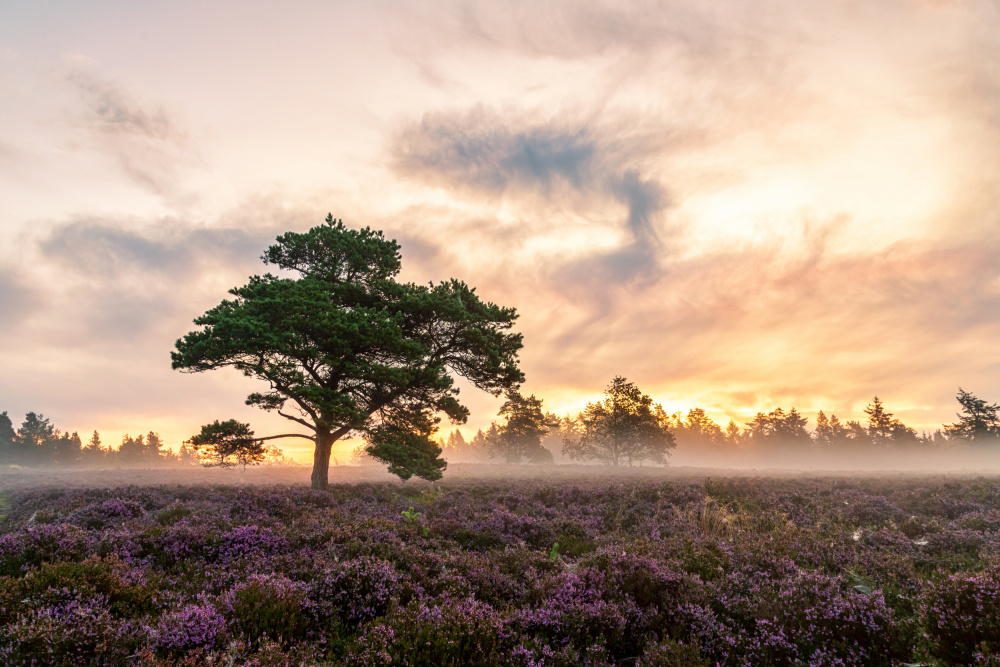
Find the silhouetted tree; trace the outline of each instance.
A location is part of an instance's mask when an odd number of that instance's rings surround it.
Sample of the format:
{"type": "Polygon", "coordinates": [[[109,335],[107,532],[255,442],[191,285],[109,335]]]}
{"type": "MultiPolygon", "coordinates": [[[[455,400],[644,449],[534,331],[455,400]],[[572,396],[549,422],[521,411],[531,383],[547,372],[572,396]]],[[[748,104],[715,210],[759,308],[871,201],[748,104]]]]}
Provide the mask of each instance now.
{"type": "Polygon", "coordinates": [[[450,433],[443,447],[443,451],[464,451],[468,446],[468,444],[461,432],[456,428],[452,433],[450,433]]]}
{"type": "Polygon", "coordinates": [[[887,444],[892,440],[893,414],[884,409],[884,405],[876,395],[873,400],[863,411],[868,416],[867,427],[867,432],[873,444],[877,446],[883,446],[887,444]]]}
{"type": "Polygon", "coordinates": [[[252,277],[247,285],[230,290],[232,296],[194,321],[203,328],[179,339],[172,355],[173,368],[193,372],[229,367],[269,383],[269,391],[249,394],[248,404],[274,411],[310,431],[306,434],[283,434],[287,437],[306,437],[315,443],[312,487],[326,489],[331,450],[334,442],[353,433],[365,436],[372,456],[389,463],[391,470],[438,478],[445,464],[439,457],[441,450],[432,439],[441,412],[455,423],[465,423],[469,410],[459,403],[451,372],[494,396],[517,387],[524,377],[517,366],[522,337],[510,331],[517,316],[515,310],[483,302],[467,284],[454,280],[427,286],[396,282],[401,265],[398,245],[372,229],[351,230],[328,215],[326,223],[305,233],[285,233],[265,253],[262,260],[287,273],[252,277]]]}
{"type": "Polygon", "coordinates": [[[824,449],[832,449],[843,445],[845,441],[849,439],[849,429],[843,425],[834,413],[828,418],[822,410],[817,414],[817,422],[813,437],[817,444],[824,449]]]}
{"type": "Polygon", "coordinates": [[[484,461],[490,457],[486,447],[485,435],[480,428],[476,435],[468,442],[459,430],[455,429],[447,438],[442,445],[443,455],[447,461],[484,461]]]}
{"type": "Polygon", "coordinates": [[[716,448],[727,443],[725,435],[720,426],[713,421],[702,408],[693,408],[688,411],[686,418],[682,417],[680,412],[675,413],[668,418],[669,429],[679,443],[685,447],[706,448],[716,448]]]}
{"type": "Polygon", "coordinates": [[[58,432],[47,417],[29,411],[17,433],[16,445],[20,453],[18,457],[21,461],[31,463],[40,463],[51,459],[53,451],[53,442],[58,436],[58,432]]]}
{"type": "Polygon", "coordinates": [[[856,446],[871,446],[872,440],[867,429],[859,422],[855,420],[849,420],[846,424],[847,436],[847,440],[856,446]]]}
{"type": "Polygon", "coordinates": [[[864,409],[864,413],[868,415],[867,434],[870,441],[875,446],[882,447],[893,444],[917,443],[917,435],[915,430],[905,425],[899,420],[894,418],[893,413],[887,411],[879,398],[875,396],[872,402],[864,409]]]}
{"type": "Polygon", "coordinates": [[[80,462],[82,449],[82,442],[77,432],[73,432],[72,434],[66,433],[52,440],[52,462],[58,465],[72,465],[80,462]]]}
{"type": "Polygon", "coordinates": [[[223,422],[217,421],[202,427],[201,432],[184,442],[197,451],[202,464],[207,466],[232,467],[239,465],[245,469],[247,465],[257,464],[265,459],[266,453],[261,439],[256,439],[249,425],[232,419],[223,422]]]}
{"type": "Polygon", "coordinates": [[[1000,435],[1000,405],[990,404],[959,387],[956,398],[962,407],[962,411],[956,415],[960,419],[952,424],[944,425],[944,429],[948,437],[965,440],[971,442],[995,441],[1000,435]]]}
{"type": "Polygon", "coordinates": [[[17,456],[17,435],[13,427],[13,423],[5,410],[0,416],[0,462],[5,463],[10,463],[16,460],[17,456]]]}
{"type": "Polygon", "coordinates": [[[146,449],[145,438],[142,434],[134,438],[129,433],[123,435],[122,441],[118,449],[114,452],[112,456],[118,463],[126,465],[137,465],[143,463],[146,459],[146,449]]]}
{"type": "Polygon", "coordinates": [[[925,439],[928,444],[933,447],[940,447],[947,444],[948,439],[944,432],[940,429],[936,429],[934,433],[929,438],[925,439]]]}
{"type": "Polygon", "coordinates": [[[178,462],[183,465],[190,465],[199,463],[199,458],[196,450],[188,445],[186,441],[181,444],[178,454],[178,462]]]}
{"type": "Polygon", "coordinates": [[[81,458],[84,463],[93,464],[100,463],[104,461],[107,455],[108,451],[102,444],[100,434],[95,429],[90,439],[83,447],[81,453],[81,458]]]}
{"type": "Polygon", "coordinates": [[[911,444],[919,443],[920,439],[915,429],[907,426],[897,419],[894,419],[891,426],[890,435],[892,441],[894,445],[911,444]]]}
{"type": "Polygon", "coordinates": [[[146,434],[145,442],[144,457],[152,463],[156,462],[166,454],[162,449],[163,443],[158,433],[151,431],[146,434]]]}
{"type": "Polygon", "coordinates": [[[731,419],[727,425],[723,436],[727,444],[732,447],[739,447],[743,445],[744,435],[743,431],[735,421],[731,419]]]}
{"type": "Polygon", "coordinates": [[[674,436],[668,431],[669,419],[660,405],[654,405],[652,399],[640,391],[636,385],[619,376],[613,379],[605,391],[605,398],[599,403],[589,403],[579,417],[584,430],[579,437],[566,439],[563,450],[564,455],[574,460],[597,460],[613,466],[631,465],[645,461],[665,463],[669,450],[675,447],[674,436]]]}
{"type": "Polygon", "coordinates": [[[747,423],[747,437],[756,444],[792,444],[811,443],[811,438],[805,427],[807,419],[801,416],[793,406],[787,413],[780,407],[766,414],[758,412],[753,420],[747,423]]]}
{"type": "Polygon", "coordinates": [[[515,390],[507,394],[507,400],[500,409],[498,416],[504,417],[505,421],[496,427],[496,437],[490,442],[492,454],[503,457],[508,463],[519,463],[524,460],[536,463],[552,462],[553,458],[551,452],[542,445],[542,437],[547,434],[550,427],[541,408],[543,401],[533,396],[525,397],[515,390]]]}
{"type": "Polygon", "coordinates": [[[497,427],[495,423],[491,422],[491,424],[485,431],[481,428],[477,430],[476,434],[466,444],[461,453],[457,452],[456,460],[475,461],[480,462],[488,460],[490,458],[494,443],[498,436],[497,427]]]}
{"type": "Polygon", "coordinates": [[[265,457],[263,463],[268,466],[292,466],[297,464],[294,459],[286,455],[280,448],[275,445],[267,445],[264,447],[265,457]]]}
{"type": "Polygon", "coordinates": [[[584,429],[579,419],[568,415],[561,417],[549,411],[544,417],[549,429],[542,439],[542,445],[555,457],[555,453],[559,453],[561,459],[566,440],[581,436],[584,429]]]}

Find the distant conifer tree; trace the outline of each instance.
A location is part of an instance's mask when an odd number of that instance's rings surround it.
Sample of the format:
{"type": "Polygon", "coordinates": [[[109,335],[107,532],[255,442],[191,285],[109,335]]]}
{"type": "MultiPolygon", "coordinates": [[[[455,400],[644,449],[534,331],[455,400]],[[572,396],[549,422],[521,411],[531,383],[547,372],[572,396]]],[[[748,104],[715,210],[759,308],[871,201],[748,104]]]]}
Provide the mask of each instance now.
{"type": "Polygon", "coordinates": [[[498,415],[506,419],[503,423],[495,426],[496,436],[489,441],[491,450],[495,455],[503,458],[509,463],[519,463],[523,461],[538,463],[552,462],[553,458],[551,452],[542,445],[542,439],[548,432],[550,427],[541,408],[542,400],[533,396],[525,397],[515,390],[507,393],[507,400],[500,409],[498,415]]]}
{"type": "Polygon", "coordinates": [[[952,438],[966,440],[972,442],[995,441],[1000,435],[1000,405],[990,404],[959,387],[956,399],[962,407],[962,411],[957,414],[959,420],[952,424],[944,425],[945,434],[952,438]]]}

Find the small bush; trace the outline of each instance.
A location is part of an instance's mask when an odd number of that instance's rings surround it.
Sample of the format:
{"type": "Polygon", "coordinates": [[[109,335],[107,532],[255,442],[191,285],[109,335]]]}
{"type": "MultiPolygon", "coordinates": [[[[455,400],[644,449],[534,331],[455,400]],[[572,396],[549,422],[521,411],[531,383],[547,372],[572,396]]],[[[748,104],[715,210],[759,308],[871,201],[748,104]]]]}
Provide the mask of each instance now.
{"type": "Polygon", "coordinates": [[[954,575],[928,587],[924,594],[925,615],[924,628],[932,642],[932,654],[939,658],[961,664],[968,664],[974,661],[976,653],[1000,653],[1000,570],[992,569],[975,575],[954,575]]]}
{"type": "Polygon", "coordinates": [[[637,667],[709,667],[709,661],[702,657],[697,647],[688,645],[670,640],[665,641],[648,647],[642,657],[637,664],[637,667]]]}
{"type": "Polygon", "coordinates": [[[135,601],[141,603],[143,594],[136,596],[130,586],[123,582],[122,576],[126,568],[116,557],[105,559],[92,557],[80,562],[46,563],[28,572],[24,577],[22,583],[25,596],[29,598],[43,600],[48,597],[60,597],[63,591],[71,592],[83,599],[101,596],[113,603],[121,601],[135,601]]]}
{"type": "Polygon", "coordinates": [[[55,605],[37,608],[21,615],[15,622],[0,629],[0,663],[9,667],[33,666],[70,667],[87,665],[106,666],[125,664],[127,656],[135,652],[138,645],[137,633],[133,624],[112,618],[106,605],[99,599],[85,602],[74,600],[55,605]]]}
{"type": "Polygon", "coordinates": [[[634,656],[644,643],[642,635],[646,625],[646,616],[629,596],[622,596],[617,600],[607,600],[608,581],[603,573],[593,568],[581,568],[578,572],[560,574],[550,579],[530,596],[535,606],[518,610],[512,615],[513,627],[523,635],[545,637],[551,644],[559,646],[569,644],[581,651],[597,646],[604,647],[616,659],[634,656]]]}
{"type": "Polygon", "coordinates": [[[886,605],[881,592],[864,593],[853,590],[844,591],[842,580],[821,575],[804,574],[794,579],[782,581],[778,596],[756,614],[756,632],[741,638],[747,653],[755,663],[780,665],[809,664],[851,664],[888,667],[909,656],[912,640],[896,620],[893,610],[886,605]]]}
{"type": "Polygon", "coordinates": [[[89,530],[100,530],[112,525],[119,525],[128,521],[142,517],[145,513],[143,505],[133,500],[113,498],[105,501],[88,505],[73,513],[67,518],[67,522],[89,530]]]}
{"type": "Polygon", "coordinates": [[[151,642],[157,650],[173,654],[186,652],[196,649],[209,649],[215,646],[218,640],[225,630],[227,620],[210,604],[191,604],[161,616],[151,634],[151,642]]]}
{"type": "Polygon", "coordinates": [[[171,525],[184,518],[192,514],[192,510],[183,504],[174,504],[162,509],[157,514],[157,522],[164,526],[171,525]]]}
{"type": "Polygon", "coordinates": [[[321,622],[339,621],[351,625],[359,625],[385,615],[393,602],[399,597],[400,576],[390,563],[374,559],[361,559],[342,563],[337,563],[325,569],[309,585],[308,592],[313,615],[321,622]]]}
{"type": "Polygon", "coordinates": [[[231,563],[242,558],[252,558],[283,553],[288,550],[288,544],[286,540],[269,529],[253,525],[240,526],[223,536],[217,548],[216,556],[224,563],[231,563]]]}
{"type": "Polygon", "coordinates": [[[75,526],[64,524],[30,524],[17,531],[0,536],[0,575],[19,576],[29,568],[48,562],[82,560],[93,552],[93,540],[88,533],[75,526]]]}
{"type": "Polygon", "coordinates": [[[257,643],[266,637],[286,644],[305,638],[308,622],[306,612],[307,598],[305,585],[290,580],[280,575],[255,575],[245,582],[239,583],[222,596],[219,606],[234,633],[244,637],[248,642],[257,643]]]}
{"type": "Polygon", "coordinates": [[[387,667],[491,667],[504,663],[503,636],[503,623],[499,615],[489,606],[473,601],[449,601],[436,606],[417,603],[387,618],[385,622],[368,626],[347,658],[346,664],[352,667],[373,667],[377,665],[387,667]]]}

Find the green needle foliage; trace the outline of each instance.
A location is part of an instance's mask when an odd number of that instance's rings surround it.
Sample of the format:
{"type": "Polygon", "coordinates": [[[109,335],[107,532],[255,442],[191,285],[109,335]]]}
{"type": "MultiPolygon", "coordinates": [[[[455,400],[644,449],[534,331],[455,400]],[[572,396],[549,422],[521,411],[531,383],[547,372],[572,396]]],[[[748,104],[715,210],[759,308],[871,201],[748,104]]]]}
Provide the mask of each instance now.
{"type": "Polygon", "coordinates": [[[231,467],[239,464],[245,469],[247,465],[252,465],[262,462],[266,455],[262,442],[254,438],[254,434],[249,425],[232,419],[223,422],[217,421],[202,427],[201,432],[184,442],[196,450],[202,463],[208,466],[231,467]]]}
{"type": "Polygon", "coordinates": [[[494,395],[517,388],[524,378],[517,363],[523,337],[511,331],[517,311],[479,300],[474,289],[455,279],[425,286],[396,281],[401,265],[398,243],[369,228],[353,230],[328,215],[325,223],[304,233],[285,233],[263,254],[262,261],[281,270],[281,275],[252,276],[247,284],[229,291],[233,296],[193,321],[202,328],[179,339],[172,355],[172,368],[195,373],[229,366],[269,384],[268,390],[249,394],[246,403],[275,412],[309,430],[307,434],[287,434],[280,437],[305,437],[315,442],[312,488],[326,489],[331,448],[336,441],[353,433],[367,439],[369,453],[405,480],[414,474],[425,479],[440,479],[445,462],[439,458],[441,450],[431,439],[443,412],[453,423],[465,423],[469,412],[458,400],[453,374],[494,395]]]}

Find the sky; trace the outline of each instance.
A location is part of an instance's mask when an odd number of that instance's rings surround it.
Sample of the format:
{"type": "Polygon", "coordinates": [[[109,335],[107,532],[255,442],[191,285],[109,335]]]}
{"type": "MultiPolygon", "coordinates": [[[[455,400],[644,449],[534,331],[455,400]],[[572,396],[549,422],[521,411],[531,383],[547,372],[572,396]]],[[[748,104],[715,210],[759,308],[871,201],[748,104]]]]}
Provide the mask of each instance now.
{"type": "MultiPolygon", "coordinates": [[[[98,431],[114,445],[124,432],[158,431],[174,448],[209,420],[235,418],[252,422],[259,435],[285,428],[280,419],[242,404],[261,385],[226,371],[189,375],[170,370],[169,352],[195,318],[263,268],[259,255],[284,230],[305,231],[332,213],[350,226],[380,228],[402,245],[403,279],[423,282],[459,278],[476,287],[482,298],[519,310],[525,390],[558,414],[576,413],[617,375],[626,376],[670,411],[702,407],[721,424],[780,406],[856,420],[875,394],[906,424],[927,431],[954,420],[958,387],[994,402],[1000,396],[1000,0],[650,1],[216,2],[0,0],[0,407],[18,424],[27,410],[44,413],[62,430],[98,431]]],[[[466,435],[494,420],[501,401],[465,386],[461,396],[472,411],[466,435]]],[[[286,451],[305,461],[312,443],[285,441],[286,451]]]]}

